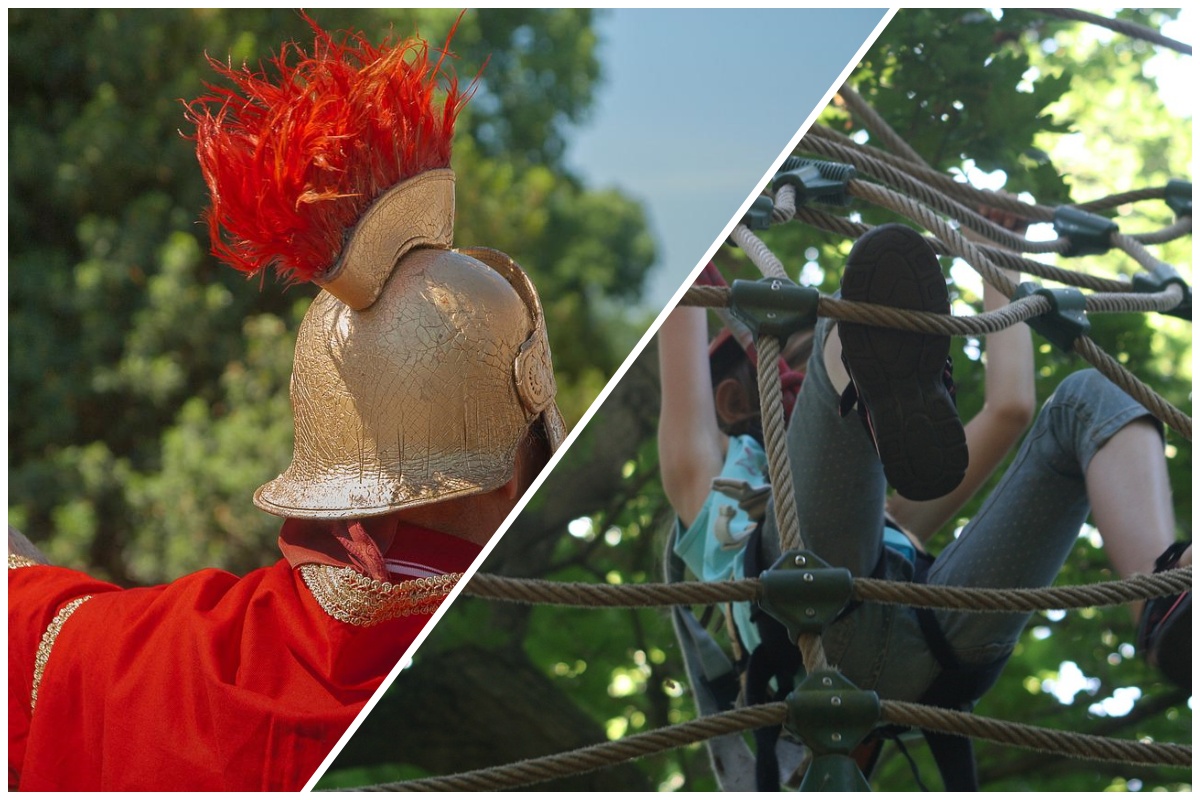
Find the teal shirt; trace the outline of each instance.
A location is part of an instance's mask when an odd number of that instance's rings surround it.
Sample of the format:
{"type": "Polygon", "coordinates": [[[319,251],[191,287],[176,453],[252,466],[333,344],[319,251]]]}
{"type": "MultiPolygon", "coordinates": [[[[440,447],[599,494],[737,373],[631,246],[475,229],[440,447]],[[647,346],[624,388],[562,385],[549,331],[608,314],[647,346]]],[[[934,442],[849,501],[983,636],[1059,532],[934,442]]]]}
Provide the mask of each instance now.
{"type": "MultiPolygon", "coordinates": [[[[698,578],[706,582],[745,578],[745,544],[754,523],[746,512],[739,507],[736,500],[716,491],[711,491],[693,523],[682,534],[677,530],[675,552],[698,578]]],[[[768,467],[763,449],[751,436],[730,437],[728,450],[720,477],[734,480],[745,481],[753,487],[766,486],[768,467]]],[[[757,628],[751,620],[752,605],[748,602],[732,603],[734,621],[745,648],[751,653],[761,641],[757,628]]],[[[676,526],[683,527],[677,519],[676,526]]]]}

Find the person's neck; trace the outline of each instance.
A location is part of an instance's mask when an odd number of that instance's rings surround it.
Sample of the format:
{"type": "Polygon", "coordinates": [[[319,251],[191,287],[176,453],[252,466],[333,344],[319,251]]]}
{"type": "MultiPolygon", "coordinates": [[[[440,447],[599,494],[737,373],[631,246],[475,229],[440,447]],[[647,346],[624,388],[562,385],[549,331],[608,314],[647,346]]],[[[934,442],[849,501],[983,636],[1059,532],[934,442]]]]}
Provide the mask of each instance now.
{"type": "Polygon", "coordinates": [[[490,540],[507,515],[509,508],[505,508],[495,492],[450,499],[429,505],[402,510],[396,514],[401,521],[458,537],[482,546],[490,540]]]}

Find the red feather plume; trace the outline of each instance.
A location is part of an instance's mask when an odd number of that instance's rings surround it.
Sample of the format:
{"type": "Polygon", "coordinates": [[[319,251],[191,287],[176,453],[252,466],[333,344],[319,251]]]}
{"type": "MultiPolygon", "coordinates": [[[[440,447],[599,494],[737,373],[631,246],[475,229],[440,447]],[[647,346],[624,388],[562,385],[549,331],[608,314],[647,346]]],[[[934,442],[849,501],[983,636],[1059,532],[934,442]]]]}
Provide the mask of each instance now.
{"type": "Polygon", "coordinates": [[[425,171],[449,166],[454,123],[471,92],[460,92],[455,76],[443,70],[445,51],[431,64],[428,45],[423,39],[388,40],[376,49],[360,34],[346,33],[340,42],[306,17],[316,34],[311,56],[295,43],[285,44],[271,63],[278,75],[274,82],[264,71],[238,70],[209,58],[214,69],[234,85],[233,89],[207,85],[209,94],[188,104],[187,116],[196,126],[197,156],[212,199],[206,214],[213,254],[238,270],[254,274],[272,266],[291,281],[312,280],[335,263],[348,232],[374,200],[397,183],[425,171]],[[434,100],[443,74],[447,83],[440,109],[434,100]]]}

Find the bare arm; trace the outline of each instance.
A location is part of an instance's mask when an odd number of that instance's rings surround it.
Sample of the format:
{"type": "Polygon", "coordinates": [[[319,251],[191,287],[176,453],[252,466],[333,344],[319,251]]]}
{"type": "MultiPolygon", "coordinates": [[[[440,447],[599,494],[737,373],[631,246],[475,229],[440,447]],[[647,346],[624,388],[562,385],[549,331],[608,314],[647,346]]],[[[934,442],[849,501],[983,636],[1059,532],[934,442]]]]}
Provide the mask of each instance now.
{"type": "MultiPolygon", "coordinates": [[[[977,492],[1024,433],[1033,417],[1036,402],[1031,335],[1027,325],[1019,324],[986,337],[985,400],[983,409],[964,426],[970,456],[968,468],[962,483],[950,494],[932,501],[915,502],[894,494],[888,500],[888,510],[898,523],[925,541],[954,515],[977,492]]],[[[1009,301],[989,284],[984,293],[985,310],[1002,308],[1009,301]]]]}
{"type": "Polygon", "coordinates": [[[662,408],[658,436],[660,465],[664,490],[673,508],[686,526],[694,521],[709,494],[712,480],[721,471],[728,440],[718,427],[708,360],[706,312],[703,308],[684,307],[673,310],[658,333],[662,408]]]}

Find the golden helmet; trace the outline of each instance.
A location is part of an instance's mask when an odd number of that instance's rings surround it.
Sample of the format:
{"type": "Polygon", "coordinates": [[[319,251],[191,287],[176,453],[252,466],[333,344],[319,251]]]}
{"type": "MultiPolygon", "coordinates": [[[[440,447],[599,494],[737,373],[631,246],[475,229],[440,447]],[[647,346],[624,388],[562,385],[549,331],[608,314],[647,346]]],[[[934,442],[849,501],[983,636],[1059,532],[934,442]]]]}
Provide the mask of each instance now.
{"type": "Polygon", "coordinates": [[[521,441],[539,425],[552,449],[564,436],[541,306],[529,278],[508,256],[487,249],[453,251],[454,175],[448,168],[455,120],[475,88],[463,89],[445,69],[449,43],[432,58],[428,44],[419,38],[387,41],[378,48],[351,31],[335,37],[308,19],[315,37],[311,51],[285,45],[268,71],[210,62],[234,88],[214,88],[187,107],[196,129],[197,156],[212,198],[206,215],[214,254],[240,271],[254,274],[273,266],[294,281],[313,280],[324,289],[310,307],[298,334],[291,386],[295,428],[293,461],[284,473],[255,492],[255,504],[270,513],[291,517],[327,519],[362,517],[496,489],[512,478],[521,441]]]}
{"type": "Polygon", "coordinates": [[[540,423],[552,451],[561,443],[566,429],[554,401],[556,389],[540,300],[529,278],[511,258],[493,249],[450,250],[454,215],[454,175],[449,169],[434,169],[404,181],[377,199],[355,226],[336,264],[321,281],[323,290],[309,308],[298,333],[291,385],[295,432],[293,460],[285,472],[256,491],[255,504],[269,513],[289,517],[333,519],[371,516],[499,488],[512,477],[519,446],[532,427],[540,423]]]}

